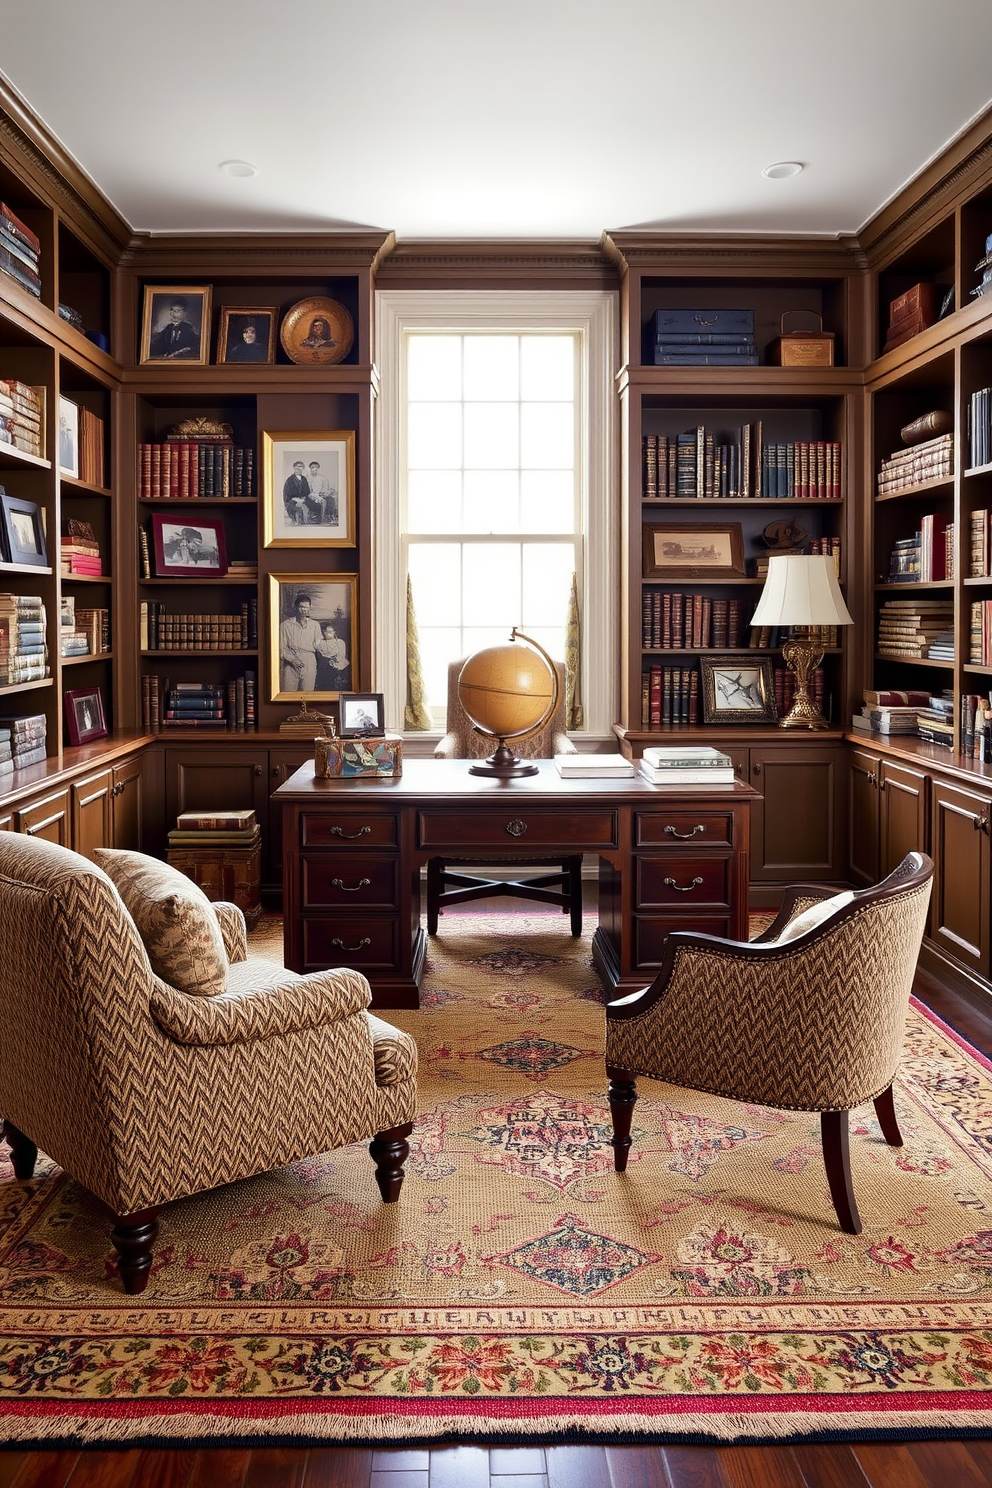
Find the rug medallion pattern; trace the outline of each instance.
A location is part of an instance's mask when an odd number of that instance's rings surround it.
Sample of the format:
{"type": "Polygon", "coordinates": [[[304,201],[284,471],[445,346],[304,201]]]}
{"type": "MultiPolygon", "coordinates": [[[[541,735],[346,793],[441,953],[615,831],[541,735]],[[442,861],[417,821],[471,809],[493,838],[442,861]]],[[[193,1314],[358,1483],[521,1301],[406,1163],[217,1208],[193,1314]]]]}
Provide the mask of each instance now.
{"type": "MultiPolygon", "coordinates": [[[[865,1232],[853,1238],[838,1230],[824,1177],[817,1116],[737,1104],[644,1079],[634,1115],[634,1143],[626,1176],[614,1174],[602,1055],[603,1011],[588,939],[573,942],[557,916],[448,916],[430,947],[422,1011],[384,1014],[418,1037],[421,1105],[400,1203],[383,1208],[363,1144],[167,1207],[147,1293],[125,1298],[111,1261],[102,1209],[43,1157],[35,1181],[18,1184],[0,1147],[0,1441],[353,1440],[753,1440],[881,1434],[988,1432],[992,1369],[992,1077],[988,1064],[919,1007],[911,1011],[895,1100],[906,1146],[887,1148],[869,1105],[851,1116],[852,1166],[865,1232]]],[[[254,948],[279,959],[281,949],[264,922],[254,948]]]]}

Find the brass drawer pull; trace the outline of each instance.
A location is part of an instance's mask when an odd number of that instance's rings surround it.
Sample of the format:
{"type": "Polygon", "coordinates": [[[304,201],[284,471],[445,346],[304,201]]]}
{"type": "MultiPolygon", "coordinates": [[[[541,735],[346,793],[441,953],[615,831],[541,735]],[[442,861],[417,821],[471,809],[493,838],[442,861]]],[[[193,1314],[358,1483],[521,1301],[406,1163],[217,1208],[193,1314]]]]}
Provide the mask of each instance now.
{"type": "Polygon", "coordinates": [[[363,876],[355,886],[349,887],[339,878],[333,878],[331,881],[332,886],[336,887],[346,892],[358,892],[363,888],[370,885],[371,881],[369,878],[363,876]]]}
{"type": "Polygon", "coordinates": [[[684,834],[680,833],[671,825],[666,825],[664,829],[665,834],[673,836],[680,840],[688,840],[697,835],[705,832],[705,828],[704,824],[697,824],[692,827],[690,831],[684,834]]]}
{"type": "Polygon", "coordinates": [[[344,832],[343,828],[339,826],[332,826],[330,830],[331,835],[335,835],[347,840],[354,840],[363,836],[371,832],[371,827],[367,825],[360,828],[358,832],[350,834],[344,832]]]}
{"type": "Polygon", "coordinates": [[[348,946],[339,938],[333,938],[331,942],[332,946],[348,952],[358,951],[370,945],[372,940],[368,937],[363,937],[356,946],[348,946]]]}
{"type": "Polygon", "coordinates": [[[527,824],[519,819],[514,819],[507,824],[505,829],[508,834],[516,838],[522,837],[527,832],[527,824]]]}
{"type": "Polygon", "coordinates": [[[686,893],[691,892],[694,888],[703,885],[703,878],[696,876],[688,886],[679,886],[674,879],[667,877],[663,879],[663,884],[677,891],[686,893]]]}

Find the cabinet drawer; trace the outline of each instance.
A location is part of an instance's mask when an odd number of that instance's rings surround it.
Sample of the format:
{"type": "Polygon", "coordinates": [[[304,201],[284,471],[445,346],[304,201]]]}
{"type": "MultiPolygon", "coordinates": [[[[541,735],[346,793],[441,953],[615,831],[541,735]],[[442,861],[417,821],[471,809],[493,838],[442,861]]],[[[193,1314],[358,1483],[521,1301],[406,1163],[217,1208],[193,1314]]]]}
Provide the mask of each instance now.
{"type": "Polygon", "coordinates": [[[344,908],[348,906],[394,908],[398,905],[398,858],[367,855],[361,855],[353,860],[344,855],[320,854],[302,858],[302,906],[304,910],[327,907],[344,908]]]}
{"type": "Polygon", "coordinates": [[[343,845],[362,848],[378,846],[395,846],[398,842],[398,824],[395,815],[355,811],[343,811],[331,813],[304,813],[301,817],[301,847],[316,846],[334,847],[343,845]]]}
{"type": "Polygon", "coordinates": [[[665,917],[634,917],[635,961],[637,967],[658,967],[662,958],[666,939],[670,932],[677,930],[709,934],[723,938],[730,938],[732,931],[730,916],[725,915],[688,912],[684,915],[673,915],[665,917]]]}
{"type": "Polygon", "coordinates": [[[735,817],[733,812],[686,811],[668,811],[661,812],[638,812],[636,817],[635,846],[663,846],[677,848],[681,843],[690,842],[695,846],[733,846],[735,817]]]}
{"type": "Polygon", "coordinates": [[[420,847],[432,850],[488,849],[502,853],[526,856],[534,849],[553,848],[558,854],[615,847],[618,839],[617,813],[606,808],[582,812],[565,810],[545,811],[528,809],[522,803],[493,810],[423,810],[418,816],[418,838],[420,847]]]}
{"type": "Polygon", "coordinates": [[[666,858],[637,858],[636,863],[636,908],[684,905],[693,909],[700,905],[716,905],[729,908],[729,860],[725,858],[696,859],[685,856],[666,858]]]}
{"type": "Polygon", "coordinates": [[[399,928],[396,918],[341,914],[315,918],[303,918],[302,925],[304,971],[340,967],[348,967],[364,971],[371,969],[400,970],[398,938],[399,928]]]}

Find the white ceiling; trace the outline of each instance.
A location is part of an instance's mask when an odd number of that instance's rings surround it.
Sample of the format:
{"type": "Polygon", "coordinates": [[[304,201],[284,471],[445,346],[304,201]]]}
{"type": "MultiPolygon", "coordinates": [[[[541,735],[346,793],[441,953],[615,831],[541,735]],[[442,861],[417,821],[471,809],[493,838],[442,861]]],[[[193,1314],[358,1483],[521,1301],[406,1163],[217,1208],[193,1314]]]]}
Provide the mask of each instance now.
{"type": "Polygon", "coordinates": [[[150,231],[394,229],[400,238],[484,237],[596,239],[604,228],[852,233],[988,104],[992,93],[992,3],[988,0],[611,0],[357,0],[0,0],[0,69],[134,229],[150,231]],[[805,172],[793,180],[764,180],[761,167],[779,159],[803,161],[805,172]],[[258,176],[231,180],[218,167],[232,157],[254,162],[258,176]]]}

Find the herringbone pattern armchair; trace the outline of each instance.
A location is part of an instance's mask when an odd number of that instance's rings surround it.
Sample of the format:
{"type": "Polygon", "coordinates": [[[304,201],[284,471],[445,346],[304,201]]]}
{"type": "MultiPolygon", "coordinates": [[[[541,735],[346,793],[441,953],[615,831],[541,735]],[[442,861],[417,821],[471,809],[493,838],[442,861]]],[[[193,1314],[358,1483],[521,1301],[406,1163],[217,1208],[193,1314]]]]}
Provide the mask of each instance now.
{"type": "Polygon", "coordinates": [[[411,1038],[368,1013],[369,985],[358,972],[343,970],[300,976],[259,958],[248,958],[244,917],[234,905],[216,905],[229,960],[226,989],[217,996],[190,996],[155,976],[134,922],[107,874],[77,853],[6,831],[0,835],[0,1106],[18,1179],[32,1176],[38,1147],[107,1205],[116,1219],[112,1235],[126,1292],[140,1293],[148,1277],[160,1205],[369,1137],[379,1188],[386,1203],[398,1198],[416,1100],[416,1046],[411,1038]]]}
{"type": "Polygon", "coordinates": [[[669,935],[660,972],[650,987],[606,1005],[606,1051],[616,1171],[626,1169],[637,1074],[735,1099],[780,1108],[820,1112],[822,1145],[831,1195],[841,1227],[853,1235],[862,1230],[852,1187],[848,1139],[848,1111],[872,1100],[887,1143],[902,1145],[891,1088],[901,1055],[906,1011],[926,921],[933,871],[929,857],[911,852],[897,869],[878,885],[828,901],[833,891],[816,886],[793,887],[772,926],[747,945],[687,931],[669,935]]]}

